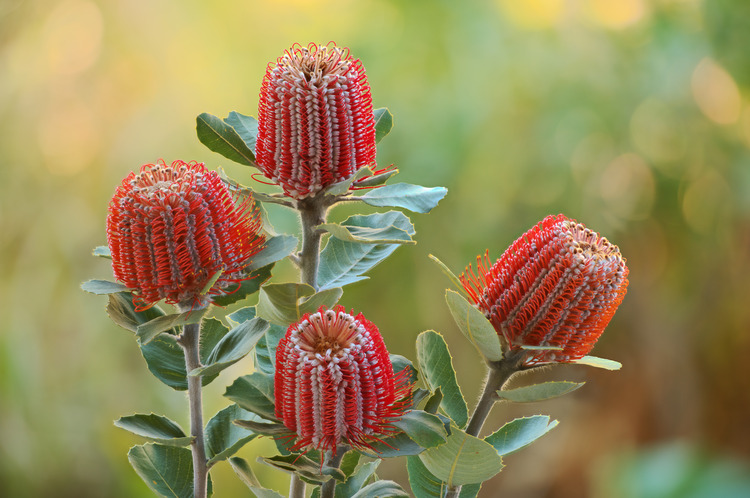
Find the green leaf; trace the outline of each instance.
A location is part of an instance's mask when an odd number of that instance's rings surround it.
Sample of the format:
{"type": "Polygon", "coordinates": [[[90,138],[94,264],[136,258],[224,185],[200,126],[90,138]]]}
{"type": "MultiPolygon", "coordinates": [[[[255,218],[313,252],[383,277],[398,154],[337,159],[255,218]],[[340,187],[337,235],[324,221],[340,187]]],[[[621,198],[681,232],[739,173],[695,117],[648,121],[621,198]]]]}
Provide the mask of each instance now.
{"type": "Polygon", "coordinates": [[[382,172],[366,178],[364,178],[355,182],[355,187],[371,187],[378,186],[384,184],[393,176],[398,173],[398,169],[388,169],[382,172]]]}
{"type": "Polygon", "coordinates": [[[233,423],[236,419],[254,417],[254,414],[246,411],[235,405],[232,405],[220,411],[209,420],[205,428],[206,448],[206,456],[208,459],[208,466],[210,467],[219,461],[227,459],[239,450],[246,443],[257,437],[257,434],[243,427],[237,425],[233,423]]]}
{"type": "Polygon", "coordinates": [[[238,457],[233,457],[228,460],[231,466],[242,482],[246,484],[251,491],[258,498],[284,498],[282,495],[275,491],[267,489],[262,487],[247,461],[238,457]]]}
{"type": "Polygon", "coordinates": [[[321,466],[319,462],[317,462],[305,455],[293,454],[261,458],[263,462],[288,472],[294,472],[307,482],[314,484],[321,484],[333,478],[339,481],[346,481],[346,476],[340,469],[329,467],[325,465],[321,466]]]}
{"type": "Polygon", "coordinates": [[[306,313],[315,312],[321,306],[331,307],[337,303],[343,293],[342,289],[338,288],[327,289],[316,293],[311,285],[298,283],[283,283],[279,284],[268,284],[263,286],[260,291],[259,299],[256,309],[258,316],[278,325],[288,325],[297,321],[306,313]],[[309,297],[306,301],[301,302],[301,298],[309,297]]]}
{"type": "Polygon", "coordinates": [[[219,118],[207,113],[201,113],[196,120],[196,130],[199,141],[211,150],[218,153],[231,160],[238,163],[249,166],[255,166],[255,158],[254,154],[234,128],[219,118]]]}
{"type": "Polygon", "coordinates": [[[219,341],[209,355],[205,365],[190,372],[189,376],[210,375],[214,375],[237,362],[250,352],[255,346],[259,340],[266,332],[269,326],[268,322],[260,318],[255,319],[244,322],[231,330],[219,341]]]}
{"type": "Polygon", "coordinates": [[[234,383],[227,387],[224,396],[236,403],[244,409],[254,413],[267,420],[275,421],[274,381],[273,376],[264,374],[259,372],[254,373],[237,378],[234,383]]]}
{"type": "Polygon", "coordinates": [[[270,324],[269,328],[265,334],[258,342],[255,349],[255,365],[256,369],[264,373],[271,374],[275,372],[277,346],[286,333],[288,327],[272,324],[270,324]]]}
{"type": "Polygon", "coordinates": [[[542,401],[558,397],[573,391],[584,385],[584,382],[580,383],[565,381],[557,381],[553,382],[548,382],[506,390],[498,390],[497,394],[499,398],[521,403],[542,401]]]}
{"type": "Polygon", "coordinates": [[[542,345],[531,345],[519,344],[518,346],[520,349],[532,351],[562,351],[564,348],[560,346],[542,345]]]}
{"type": "MultiPolygon", "coordinates": [[[[431,474],[417,456],[407,457],[407,469],[412,492],[416,498],[427,498],[444,497],[447,491],[447,485],[431,474]]],[[[463,485],[459,494],[459,498],[475,498],[481,487],[481,483],[463,485]]]]}
{"type": "Polygon", "coordinates": [[[451,356],[442,335],[434,331],[428,330],[420,334],[416,339],[417,353],[417,359],[422,376],[432,392],[439,388],[444,395],[440,406],[449,417],[460,427],[464,427],[468,419],[468,409],[462,393],[457,383],[451,356]]]}
{"type": "Polygon", "coordinates": [[[435,390],[434,394],[430,397],[425,405],[424,409],[426,412],[435,414],[437,411],[441,403],[443,398],[442,392],[439,388],[435,390]]]}
{"type": "Polygon", "coordinates": [[[196,323],[200,322],[207,309],[203,309],[191,310],[183,313],[160,316],[138,326],[136,332],[139,344],[143,345],[147,344],[161,333],[179,326],[196,323]]]}
{"type": "Polygon", "coordinates": [[[128,287],[122,284],[105,280],[89,280],[81,284],[80,288],[85,291],[93,294],[102,295],[129,291],[128,287]]]}
{"type": "Polygon", "coordinates": [[[446,290],[446,299],[450,312],[461,331],[485,358],[490,361],[499,361],[503,356],[500,340],[498,334],[492,325],[482,312],[472,305],[458,293],[451,290],[446,290]]]}
{"type": "MultiPolygon", "coordinates": [[[[184,448],[149,443],[144,445],[134,446],[128,451],[128,459],[135,471],[140,476],[150,489],[159,495],[168,497],[193,498],[193,468],[191,450],[184,448]]],[[[212,491],[210,476],[208,486],[210,495],[212,491]]]]}
{"type": "Polygon", "coordinates": [[[257,434],[274,437],[274,436],[291,433],[282,423],[276,423],[260,422],[256,420],[246,419],[248,420],[234,420],[234,423],[239,426],[249,430],[257,434]]]}
{"type": "Polygon", "coordinates": [[[186,446],[192,443],[193,437],[187,436],[177,423],[164,416],[157,415],[152,413],[151,415],[139,414],[122,417],[114,422],[114,425],[137,435],[168,446],[186,446]]]}
{"type": "Polygon", "coordinates": [[[402,497],[409,498],[409,496],[398,484],[393,481],[387,480],[380,480],[366,486],[352,496],[351,498],[384,498],[389,497],[400,498],[402,497]]]}
{"type": "Polygon", "coordinates": [[[420,460],[431,473],[449,486],[480,483],[496,475],[503,467],[502,459],[493,446],[483,440],[467,434],[463,431],[453,427],[446,443],[440,446],[428,449],[419,455],[420,460]]]}
{"type": "Polygon", "coordinates": [[[352,184],[356,181],[372,173],[372,171],[367,167],[363,167],[356,171],[355,174],[345,180],[339,182],[332,185],[325,190],[325,195],[342,195],[348,192],[352,184]]]}
{"type": "Polygon", "coordinates": [[[240,137],[247,147],[254,153],[258,131],[258,122],[254,117],[241,114],[233,110],[224,121],[226,123],[231,126],[240,137]]]}
{"type": "Polygon", "coordinates": [[[237,302],[258,291],[263,284],[271,278],[271,273],[274,263],[268,265],[252,272],[249,278],[240,282],[239,284],[232,285],[226,289],[226,294],[218,295],[212,297],[212,303],[224,307],[228,306],[237,302]]]}
{"type": "Polygon", "coordinates": [[[371,190],[361,197],[362,201],[370,205],[380,207],[401,207],[419,213],[427,213],[437,206],[447,193],[447,189],[443,187],[426,187],[403,183],[387,185],[371,190]]]}
{"type": "Polygon", "coordinates": [[[400,429],[419,445],[425,448],[433,447],[445,443],[448,436],[442,421],[436,415],[420,410],[410,410],[391,424],[400,429]]]}
{"type": "Polygon", "coordinates": [[[501,456],[509,454],[528,445],[545,434],[558,425],[558,421],[554,420],[550,421],[550,417],[546,415],[535,415],[535,416],[519,418],[505,424],[502,428],[485,438],[486,442],[492,445],[501,456]]]}
{"type": "Polygon", "coordinates": [[[584,356],[584,357],[571,363],[590,366],[604,369],[614,371],[621,369],[622,364],[616,361],[597,357],[593,356],[584,356]]]}
{"type": "MultiPolygon", "coordinates": [[[[110,294],[106,312],[116,324],[130,331],[135,333],[139,325],[146,323],[165,314],[159,307],[155,305],[143,311],[135,311],[135,307],[132,300],[133,298],[132,293],[126,292],[122,292],[114,294],[110,294]]],[[[177,335],[177,329],[173,329],[169,334],[177,335]]]]}
{"type": "MultiPolygon", "coordinates": [[[[348,242],[331,237],[321,253],[318,282],[321,289],[338,287],[365,279],[362,274],[374,267],[395,251],[401,244],[367,244],[348,242]]],[[[391,225],[406,232],[409,236],[414,236],[415,230],[408,218],[398,211],[391,211],[386,213],[379,213],[363,216],[352,216],[345,220],[342,225],[374,228],[391,225]]]]}
{"type": "Polygon", "coordinates": [[[333,236],[340,240],[357,243],[378,244],[390,243],[397,244],[417,244],[407,232],[398,228],[391,226],[375,228],[351,226],[346,226],[334,223],[326,223],[318,226],[317,228],[328,232],[333,236]]]}
{"type": "Polygon", "coordinates": [[[285,258],[295,250],[298,244],[298,239],[290,235],[279,235],[267,239],[262,249],[253,259],[248,268],[250,272],[265,267],[270,264],[277,262],[285,258]]]}
{"type": "Polygon", "coordinates": [[[92,251],[92,255],[97,257],[101,257],[107,259],[111,259],[112,258],[110,250],[108,246],[96,246],[92,251]]]}
{"type": "Polygon", "coordinates": [[[416,455],[426,450],[421,446],[408,437],[405,433],[400,432],[396,434],[379,440],[368,443],[370,448],[366,449],[360,448],[356,450],[366,456],[373,458],[389,458],[403,456],[416,455]]]}
{"type": "MultiPolygon", "coordinates": [[[[140,348],[149,369],[156,378],[175,390],[187,390],[187,377],[183,350],[171,336],[163,334],[140,348]]],[[[200,337],[200,354],[202,363],[206,363],[210,353],[221,339],[227,334],[228,330],[220,321],[214,318],[210,318],[203,321],[200,337]]],[[[202,377],[202,385],[206,386],[215,379],[217,375],[207,375],[202,377]]]]}
{"type": "Polygon", "coordinates": [[[397,375],[405,369],[408,369],[409,381],[413,383],[417,381],[418,377],[418,374],[411,361],[402,355],[390,354],[389,356],[394,374],[397,375]]]}
{"type": "MultiPolygon", "coordinates": [[[[377,468],[381,462],[381,460],[374,461],[365,463],[361,466],[342,483],[338,483],[335,489],[335,498],[348,498],[356,494],[370,477],[373,476],[377,468]]],[[[360,455],[355,452],[351,452],[346,455],[360,455]]]]}
{"type": "Polygon", "coordinates": [[[345,474],[349,479],[354,472],[360,460],[361,454],[355,451],[349,451],[343,456],[340,468],[345,474]]]}
{"type": "Polygon", "coordinates": [[[379,108],[374,110],[375,128],[375,140],[378,144],[383,138],[389,134],[393,126],[393,117],[388,108],[379,108]]]}
{"type": "Polygon", "coordinates": [[[438,265],[441,270],[449,279],[454,286],[464,297],[468,297],[468,294],[464,288],[459,278],[440,260],[435,256],[429,253],[428,257],[438,265]]]}

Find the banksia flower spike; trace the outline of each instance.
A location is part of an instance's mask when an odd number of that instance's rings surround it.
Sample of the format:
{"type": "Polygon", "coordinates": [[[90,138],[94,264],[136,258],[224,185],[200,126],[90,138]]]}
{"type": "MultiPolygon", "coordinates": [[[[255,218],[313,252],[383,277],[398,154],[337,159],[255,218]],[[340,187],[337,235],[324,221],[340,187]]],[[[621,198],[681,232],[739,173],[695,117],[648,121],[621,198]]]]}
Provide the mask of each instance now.
{"type": "Polygon", "coordinates": [[[358,169],[375,164],[375,127],[370,89],[364,69],[359,59],[352,58],[347,48],[340,48],[331,43],[326,46],[311,44],[306,47],[295,45],[274,63],[269,64],[261,87],[258,118],[258,132],[256,146],[256,162],[265,176],[281,185],[286,195],[296,199],[308,197],[333,184],[350,178],[358,169]]]}
{"type": "Polygon", "coordinates": [[[331,309],[320,308],[316,313],[306,315],[297,323],[291,325],[277,348],[275,379],[275,414],[291,432],[295,449],[316,449],[336,452],[337,446],[345,444],[357,447],[369,447],[369,443],[393,431],[390,421],[403,414],[410,399],[411,386],[406,375],[406,370],[394,376],[388,353],[377,327],[360,313],[356,317],[346,313],[342,305],[331,309]]]}
{"type": "Polygon", "coordinates": [[[510,350],[526,346],[559,347],[563,350],[532,351],[523,363],[528,366],[542,363],[575,361],[588,354],[608,324],[625,295],[628,283],[628,269],[618,247],[581,224],[562,215],[547,217],[513,243],[491,267],[488,253],[477,259],[477,273],[469,266],[460,277],[462,284],[476,306],[490,320],[510,350]]]}
{"type": "Polygon", "coordinates": [[[131,173],[117,189],[110,203],[107,221],[107,235],[115,278],[134,291],[134,303],[142,310],[162,299],[182,307],[206,306],[203,294],[214,295],[221,294],[232,284],[248,278],[243,271],[264,243],[259,213],[251,198],[238,205],[215,172],[208,171],[202,163],[175,161],[169,166],[162,161],[142,166],[138,174],[131,173]],[[205,289],[219,271],[219,277],[209,289],[205,289]]]}

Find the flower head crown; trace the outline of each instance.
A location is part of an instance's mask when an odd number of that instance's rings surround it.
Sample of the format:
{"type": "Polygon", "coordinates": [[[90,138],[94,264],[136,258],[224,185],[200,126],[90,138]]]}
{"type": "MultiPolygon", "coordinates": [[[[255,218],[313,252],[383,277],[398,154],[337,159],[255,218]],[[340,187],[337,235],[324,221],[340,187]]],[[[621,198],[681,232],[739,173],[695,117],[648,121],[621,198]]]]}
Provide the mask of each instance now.
{"type": "Polygon", "coordinates": [[[459,278],[471,299],[491,322],[511,350],[523,346],[536,346],[562,348],[534,353],[525,361],[527,365],[552,362],[570,362],[581,358],[589,353],[611,319],[625,295],[628,284],[628,269],[618,247],[583,225],[562,215],[547,217],[513,243],[494,265],[490,265],[489,254],[477,258],[477,273],[469,266],[459,278]]]}
{"type": "Polygon", "coordinates": [[[163,298],[174,304],[193,306],[200,299],[203,292],[212,295],[221,294],[231,284],[248,278],[244,271],[250,260],[260,249],[265,237],[260,233],[261,223],[260,216],[251,198],[238,206],[217,174],[206,169],[203,163],[175,161],[170,166],[161,161],[154,164],[143,165],[138,174],[131,173],[117,189],[110,203],[107,221],[107,235],[115,277],[134,291],[134,300],[140,308],[146,308],[163,298]],[[204,289],[220,271],[218,278],[209,289],[204,289]]]}

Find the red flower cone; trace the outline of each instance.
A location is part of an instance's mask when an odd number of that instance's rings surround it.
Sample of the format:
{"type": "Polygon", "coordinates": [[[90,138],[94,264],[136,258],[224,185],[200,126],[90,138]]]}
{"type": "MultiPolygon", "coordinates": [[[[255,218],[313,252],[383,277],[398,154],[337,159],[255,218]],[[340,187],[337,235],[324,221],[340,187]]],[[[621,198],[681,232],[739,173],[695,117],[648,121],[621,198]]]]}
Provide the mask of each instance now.
{"type": "Polygon", "coordinates": [[[395,376],[387,351],[377,327],[360,314],[355,317],[346,313],[341,305],[329,310],[322,307],[315,314],[307,314],[297,323],[291,325],[277,348],[275,379],[275,414],[296,437],[294,449],[316,449],[336,452],[337,445],[346,444],[356,447],[369,447],[369,443],[383,435],[393,432],[390,421],[404,413],[411,390],[405,370],[395,376]]]}
{"type": "Polygon", "coordinates": [[[333,184],[350,178],[358,169],[375,164],[375,127],[370,89],[364,69],[359,59],[354,59],[346,48],[340,48],[331,43],[325,46],[311,44],[306,47],[295,45],[274,63],[269,64],[261,87],[258,118],[258,132],[256,146],[256,161],[265,176],[281,185],[286,195],[296,199],[308,197],[333,184]]]}
{"type": "Polygon", "coordinates": [[[251,198],[238,206],[217,174],[206,169],[203,163],[176,161],[169,166],[161,162],[143,165],[138,174],[131,173],[117,189],[110,203],[107,221],[107,235],[115,278],[134,291],[134,303],[142,310],[162,299],[187,307],[205,304],[201,293],[218,271],[222,273],[208,291],[208,295],[222,294],[229,285],[248,278],[243,271],[264,243],[259,213],[251,198]]]}
{"type": "Polygon", "coordinates": [[[510,349],[518,349],[522,346],[549,346],[563,348],[559,350],[533,352],[525,361],[526,365],[555,362],[572,362],[588,354],[610,321],[626,293],[628,269],[618,247],[574,220],[559,215],[546,218],[513,243],[491,267],[488,254],[477,258],[477,273],[469,266],[459,278],[473,302],[491,322],[510,349]]]}

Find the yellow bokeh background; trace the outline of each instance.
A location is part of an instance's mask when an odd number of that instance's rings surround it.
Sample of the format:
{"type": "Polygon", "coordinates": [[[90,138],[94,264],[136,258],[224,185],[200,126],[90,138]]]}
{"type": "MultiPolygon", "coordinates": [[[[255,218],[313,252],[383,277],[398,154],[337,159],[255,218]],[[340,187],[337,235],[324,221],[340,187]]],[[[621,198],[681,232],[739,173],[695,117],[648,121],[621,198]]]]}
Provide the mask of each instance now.
{"type": "MultiPolygon", "coordinates": [[[[115,187],[128,172],[159,158],[203,161],[252,186],[251,171],[209,151],[195,139],[195,117],[202,112],[256,114],[259,86],[267,64],[294,43],[337,41],[365,63],[376,107],[389,106],[397,124],[378,149],[378,163],[400,167],[399,181],[449,188],[449,194],[430,215],[412,214],[419,245],[403,247],[369,274],[372,279],[348,286],[342,304],[365,313],[380,329],[391,351],[415,359],[414,341],[420,330],[435,329],[447,338],[467,401],[476,401],[484,367],[451,320],[443,299],[447,281],[427,256],[434,253],[457,273],[487,248],[495,259],[514,239],[546,215],[563,212],[609,237],[628,258],[631,284],[626,299],[593,353],[624,363],[620,373],[566,365],[520,379],[519,383],[552,379],[588,381],[582,389],[562,399],[530,405],[499,405],[489,422],[494,427],[517,416],[546,413],[561,424],[536,444],[507,457],[504,471],[485,485],[479,496],[557,497],[746,496],[750,455],[750,363],[742,357],[750,347],[750,131],[750,9],[746,0],[466,0],[281,0],[275,1],[3,0],[0,11],[0,497],[112,497],[151,496],[127,463],[127,449],[141,441],[111,424],[124,414],[157,412],[187,425],[185,397],[151,377],[131,335],[107,320],[104,298],[83,293],[78,284],[90,278],[112,278],[106,261],[90,256],[91,248],[104,243],[106,208],[115,187]]],[[[241,450],[264,484],[285,493],[288,477],[255,461],[274,447],[264,439],[241,450]]],[[[223,387],[253,367],[245,360],[221,375],[206,391],[207,414],[227,406],[223,387]]],[[[250,495],[224,462],[212,472],[217,497],[250,495]]],[[[382,464],[379,474],[408,487],[403,458],[382,464]]],[[[295,219],[281,209],[270,212],[278,231],[296,231],[295,219]]],[[[286,262],[276,268],[279,281],[297,278],[286,262]]],[[[350,205],[333,210],[331,220],[340,221],[356,208],[350,205]]]]}

